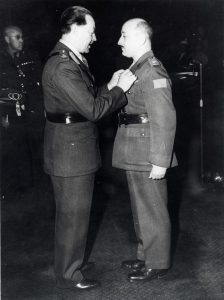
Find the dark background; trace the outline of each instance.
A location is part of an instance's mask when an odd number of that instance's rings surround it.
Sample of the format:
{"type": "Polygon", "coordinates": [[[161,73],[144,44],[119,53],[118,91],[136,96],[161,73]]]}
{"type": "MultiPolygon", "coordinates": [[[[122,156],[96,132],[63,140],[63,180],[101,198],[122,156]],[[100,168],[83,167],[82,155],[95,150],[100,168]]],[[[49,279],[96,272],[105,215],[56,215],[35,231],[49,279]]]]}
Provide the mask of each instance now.
{"type": "Polygon", "coordinates": [[[217,71],[221,70],[223,58],[223,12],[223,0],[120,0],[108,1],[104,0],[94,1],[42,0],[1,0],[1,10],[0,21],[1,29],[8,24],[15,24],[23,29],[25,37],[25,46],[35,48],[39,53],[43,61],[46,59],[47,55],[59,37],[58,24],[58,20],[62,11],[67,7],[73,5],[83,5],[92,11],[96,20],[96,32],[98,40],[88,56],[92,70],[100,83],[110,77],[112,71],[117,69],[117,59],[120,55],[120,50],[117,44],[122,24],[129,18],[138,17],[144,18],[150,22],[154,30],[153,47],[155,53],[168,67],[169,63],[170,53],[175,52],[175,48],[179,42],[192,32],[199,26],[203,26],[208,42],[208,54],[211,59],[210,63],[217,71]]]}

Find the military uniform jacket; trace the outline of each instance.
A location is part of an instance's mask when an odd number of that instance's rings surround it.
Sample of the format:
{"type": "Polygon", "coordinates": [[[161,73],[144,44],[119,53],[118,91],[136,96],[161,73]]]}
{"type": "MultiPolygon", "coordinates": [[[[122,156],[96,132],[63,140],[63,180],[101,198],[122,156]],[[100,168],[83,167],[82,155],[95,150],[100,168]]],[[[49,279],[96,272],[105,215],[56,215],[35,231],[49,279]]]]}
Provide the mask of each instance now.
{"type": "Polygon", "coordinates": [[[28,93],[33,89],[34,89],[41,78],[41,64],[36,53],[21,51],[18,56],[13,59],[7,51],[6,49],[0,53],[0,87],[6,89],[11,89],[19,91],[19,92],[28,93]]]}
{"type": "Polygon", "coordinates": [[[152,164],[166,168],[177,165],[176,157],[173,153],[173,148],[176,126],[176,115],[174,106],[172,101],[171,82],[169,77],[163,65],[154,56],[152,51],[148,51],[129,69],[137,76],[137,80],[127,93],[128,103],[125,107],[125,112],[129,114],[138,114],[147,113],[149,118],[149,123],[141,124],[136,124],[122,125],[118,128],[115,140],[113,152],[113,166],[126,170],[147,171],[151,171],[152,164]]]}
{"type": "MultiPolygon", "coordinates": [[[[26,110],[30,109],[36,111],[40,106],[40,111],[42,108],[42,115],[43,113],[42,105],[40,98],[42,96],[40,86],[39,86],[41,78],[42,69],[41,64],[36,53],[28,51],[21,51],[18,57],[12,58],[5,48],[0,54],[0,88],[3,96],[6,96],[10,93],[20,93],[22,97],[22,101],[19,102],[25,105],[26,110]]],[[[10,103],[1,107],[7,115],[8,114],[13,116],[17,116],[16,113],[15,105],[10,105],[14,103],[10,103]]],[[[20,111],[23,112],[23,110],[20,111]]]]}
{"type": "Polygon", "coordinates": [[[43,71],[42,82],[45,108],[46,112],[63,114],[68,113],[80,114],[89,121],[69,124],[46,122],[44,144],[44,157],[45,171],[51,175],[66,177],[82,175],[94,172],[101,166],[101,162],[98,143],[98,133],[97,128],[94,122],[106,115],[118,109],[127,103],[126,97],[121,88],[115,87],[109,91],[106,85],[98,89],[95,86],[93,77],[87,66],[78,59],[71,50],[59,41],[51,53],[43,71]]]}

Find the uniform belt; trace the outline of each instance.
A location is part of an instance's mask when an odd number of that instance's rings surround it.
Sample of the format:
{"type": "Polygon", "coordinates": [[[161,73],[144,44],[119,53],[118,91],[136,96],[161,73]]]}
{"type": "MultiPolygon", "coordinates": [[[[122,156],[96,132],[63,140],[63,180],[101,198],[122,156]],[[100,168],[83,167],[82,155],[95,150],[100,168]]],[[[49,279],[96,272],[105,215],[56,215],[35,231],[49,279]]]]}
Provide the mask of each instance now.
{"type": "Polygon", "coordinates": [[[123,124],[125,125],[134,124],[142,124],[149,123],[148,113],[139,114],[135,114],[119,113],[118,116],[118,120],[119,126],[123,124]]]}
{"type": "Polygon", "coordinates": [[[69,124],[73,123],[84,122],[89,121],[86,118],[79,114],[69,113],[62,114],[60,113],[52,113],[46,112],[46,117],[48,121],[55,123],[60,123],[69,124]]]}

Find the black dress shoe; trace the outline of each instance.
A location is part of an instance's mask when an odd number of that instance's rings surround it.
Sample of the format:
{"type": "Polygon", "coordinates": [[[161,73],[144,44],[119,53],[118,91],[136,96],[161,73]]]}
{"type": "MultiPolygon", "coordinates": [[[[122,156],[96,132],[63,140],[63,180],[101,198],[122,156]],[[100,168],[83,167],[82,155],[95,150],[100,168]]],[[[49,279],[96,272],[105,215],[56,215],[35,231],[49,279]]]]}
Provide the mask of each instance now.
{"type": "Polygon", "coordinates": [[[135,259],[137,260],[129,260],[123,261],[121,265],[123,269],[124,268],[134,270],[138,270],[144,267],[145,266],[145,262],[141,260],[135,259]]]}
{"type": "Polygon", "coordinates": [[[165,276],[166,276],[168,270],[166,269],[148,269],[142,268],[142,269],[135,272],[131,273],[128,275],[128,279],[130,282],[137,281],[142,281],[146,280],[159,279],[165,276]]]}
{"type": "Polygon", "coordinates": [[[63,284],[61,283],[57,284],[57,287],[60,289],[71,289],[78,290],[76,289],[83,290],[92,289],[100,286],[100,282],[95,280],[84,278],[81,281],[76,284],[74,282],[70,281],[63,282],[63,284]]]}
{"type": "Polygon", "coordinates": [[[79,289],[84,289],[82,290],[88,289],[92,289],[100,286],[100,282],[95,280],[89,279],[83,278],[85,279],[82,279],[78,284],[77,283],[75,287],[79,289]]]}

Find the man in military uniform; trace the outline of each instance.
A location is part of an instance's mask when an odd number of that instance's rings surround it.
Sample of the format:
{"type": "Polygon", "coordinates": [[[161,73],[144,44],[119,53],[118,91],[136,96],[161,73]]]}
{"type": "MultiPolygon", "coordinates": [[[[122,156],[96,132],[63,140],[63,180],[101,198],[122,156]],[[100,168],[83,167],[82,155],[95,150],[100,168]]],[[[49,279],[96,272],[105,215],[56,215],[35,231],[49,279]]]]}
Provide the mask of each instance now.
{"type": "Polygon", "coordinates": [[[50,175],[53,185],[56,206],[55,257],[55,272],[58,288],[87,289],[96,287],[100,284],[95,280],[86,279],[82,273],[83,262],[94,182],[94,175],[101,165],[98,141],[98,134],[95,121],[125,105],[127,101],[124,93],[130,88],[136,78],[130,70],[115,72],[110,82],[97,90],[93,77],[90,71],[86,60],[82,54],[88,53],[92,43],[96,41],[94,20],[90,11],[82,7],[74,6],[63,11],[60,21],[62,36],[51,53],[45,66],[42,79],[46,117],[46,122],[44,144],[44,153],[45,171],[50,175]]]}
{"type": "Polygon", "coordinates": [[[32,53],[23,50],[24,46],[23,34],[21,29],[16,26],[7,26],[3,32],[5,47],[0,54],[0,88],[1,122],[3,141],[3,154],[9,159],[3,159],[3,182],[11,181],[15,174],[16,180],[13,184],[15,189],[17,184],[19,189],[26,187],[33,183],[34,169],[41,163],[41,150],[42,134],[44,122],[43,105],[42,96],[40,87],[41,71],[41,64],[37,56],[32,53]]]}
{"type": "Polygon", "coordinates": [[[121,31],[121,36],[117,44],[121,46],[123,56],[132,58],[133,62],[129,69],[138,77],[135,83],[126,94],[129,103],[124,108],[119,115],[119,125],[115,140],[113,152],[113,166],[119,168],[124,169],[126,172],[134,220],[135,229],[138,241],[137,259],[124,261],[122,266],[132,271],[128,276],[129,281],[145,280],[149,280],[153,278],[158,278],[164,275],[170,266],[170,220],[167,208],[167,189],[165,176],[167,168],[177,165],[176,159],[173,154],[173,147],[176,123],[176,115],[172,100],[171,87],[171,83],[168,75],[161,62],[156,59],[151,49],[151,43],[152,29],[144,19],[131,19],[124,24],[121,31]]]}

